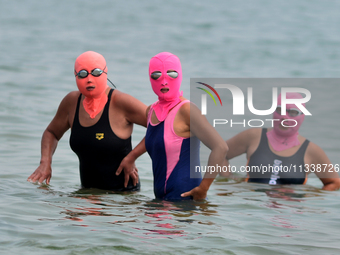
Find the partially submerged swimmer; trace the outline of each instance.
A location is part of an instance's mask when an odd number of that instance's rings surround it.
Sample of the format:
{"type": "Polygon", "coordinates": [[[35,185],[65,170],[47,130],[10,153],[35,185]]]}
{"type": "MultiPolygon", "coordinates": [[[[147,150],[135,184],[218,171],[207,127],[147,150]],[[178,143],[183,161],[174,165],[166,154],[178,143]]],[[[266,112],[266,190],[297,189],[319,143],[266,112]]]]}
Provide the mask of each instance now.
{"type": "Polygon", "coordinates": [[[131,135],[134,123],[146,126],[146,119],[145,115],[146,105],[129,95],[107,86],[107,74],[108,70],[104,57],[98,53],[89,51],[80,55],[75,62],[74,73],[79,91],[73,91],[66,95],[60,104],[57,112],[53,119],[44,132],[41,143],[41,158],[40,165],[28,179],[29,181],[42,183],[44,181],[49,185],[52,173],[52,156],[57,147],[58,142],[66,131],[71,127],[70,146],[79,158],[79,165],[81,183],[83,188],[94,188],[110,190],[139,190],[139,182],[137,170],[134,164],[121,164],[122,159],[131,151],[131,135]],[[120,173],[124,168],[124,173],[117,175],[116,171],[121,163],[120,173]]]}
{"type": "MultiPolygon", "coordinates": [[[[338,173],[332,168],[333,166],[325,153],[321,148],[298,133],[299,129],[305,117],[295,104],[287,104],[285,115],[281,115],[281,96],[278,97],[278,106],[272,117],[280,121],[274,121],[274,127],[270,129],[253,128],[240,133],[228,140],[229,151],[224,165],[229,167],[229,160],[235,157],[245,153],[248,161],[246,169],[248,175],[246,180],[249,182],[263,183],[275,185],[282,184],[305,184],[309,173],[314,172],[322,182],[324,190],[338,190],[340,187],[340,181],[338,173]],[[281,125],[283,120],[285,120],[285,125],[281,125]],[[322,171],[317,171],[317,168],[322,168],[322,171]]],[[[287,99],[303,97],[298,93],[287,93],[287,99]]],[[[220,173],[220,175],[226,177],[230,176],[230,172],[220,173]]]]}
{"type": "Polygon", "coordinates": [[[168,52],[162,52],[151,58],[149,65],[149,76],[152,88],[154,92],[158,97],[158,101],[151,105],[147,110],[147,121],[148,125],[145,139],[126,157],[135,160],[140,154],[135,152],[136,148],[142,147],[147,150],[151,158],[154,178],[154,193],[156,198],[169,200],[192,199],[198,200],[206,198],[208,190],[217,173],[207,173],[202,180],[200,173],[194,172],[194,166],[199,164],[199,144],[201,140],[211,151],[208,163],[209,166],[218,164],[221,165],[227,152],[228,148],[222,138],[217,132],[201,114],[198,108],[183,97],[180,89],[182,78],[182,71],[180,61],[178,57],[168,52]]]}

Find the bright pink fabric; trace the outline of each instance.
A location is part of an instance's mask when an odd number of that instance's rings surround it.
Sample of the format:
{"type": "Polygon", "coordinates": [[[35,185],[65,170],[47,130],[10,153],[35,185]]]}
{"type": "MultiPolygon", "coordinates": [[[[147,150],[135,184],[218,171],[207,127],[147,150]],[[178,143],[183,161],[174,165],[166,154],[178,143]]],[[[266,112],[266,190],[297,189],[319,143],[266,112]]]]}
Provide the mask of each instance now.
{"type": "MultiPolygon", "coordinates": [[[[304,119],[304,114],[299,115],[295,117],[292,117],[287,114],[283,115],[275,111],[273,115],[273,119],[279,119],[279,121],[274,121],[274,125],[273,129],[267,132],[267,137],[271,146],[272,146],[274,150],[278,151],[282,151],[291,148],[295,146],[300,145],[298,138],[298,131],[304,119]],[[284,130],[280,128],[281,122],[286,119],[294,119],[298,124],[294,127],[289,127],[288,129],[284,130]]],[[[286,96],[287,99],[297,99],[304,98],[298,93],[287,93],[286,96]]],[[[296,125],[294,121],[285,121],[284,124],[288,126],[296,125]]],[[[287,104],[286,109],[298,108],[295,104],[287,104]]],[[[281,105],[281,95],[279,95],[278,100],[278,105],[281,105]]]]}
{"type": "Polygon", "coordinates": [[[149,65],[149,75],[152,88],[155,93],[158,97],[158,101],[154,105],[154,110],[158,120],[163,121],[166,117],[169,111],[176,105],[181,101],[179,96],[183,95],[179,91],[182,79],[182,73],[181,64],[179,58],[171,53],[167,52],[163,52],[158,54],[151,58],[149,65]],[[159,79],[155,80],[150,77],[151,74],[156,71],[162,72],[162,76],[159,79]],[[175,70],[178,74],[178,78],[172,78],[166,74],[168,70],[175,70]],[[169,88],[169,91],[166,93],[162,93],[161,90],[163,88],[169,88]]]}
{"type": "Polygon", "coordinates": [[[106,72],[107,73],[106,61],[102,55],[98,53],[92,51],[88,51],[83,53],[76,59],[75,64],[75,74],[82,70],[86,70],[89,74],[86,78],[80,78],[76,75],[76,80],[77,86],[79,90],[85,97],[83,101],[83,105],[86,112],[93,118],[103,109],[108,99],[105,92],[107,87],[107,74],[103,73],[98,77],[95,77],[90,74],[92,70],[98,68],[106,72]]]}

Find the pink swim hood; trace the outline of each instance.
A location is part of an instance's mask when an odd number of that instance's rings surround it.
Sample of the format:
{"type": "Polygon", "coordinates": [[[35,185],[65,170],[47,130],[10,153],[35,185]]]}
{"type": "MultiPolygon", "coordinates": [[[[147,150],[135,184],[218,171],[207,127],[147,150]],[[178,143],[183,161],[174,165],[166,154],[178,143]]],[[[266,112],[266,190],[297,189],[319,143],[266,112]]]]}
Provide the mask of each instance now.
{"type": "MultiPolygon", "coordinates": [[[[273,119],[277,119],[280,121],[274,121],[274,126],[271,131],[267,132],[267,136],[269,141],[273,148],[277,151],[281,151],[299,145],[300,143],[298,139],[298,131],[300,127],[304,120],[305,115],[303,114],[293,117],[288,115],[287,113],[284,115],[275,111],[273,114],[273,119]],[[281,129],[281,121],[285,120],[283,124],[290,127],[286,129],[281,129]]],[[[301,94],[294,92],[285,94],[287,99],[299,99],[303,98],[301,94]]],[[[286,107],[287,110],[294,108],[299,109],[295,104],[287,104],[286,107]]],[[[278,106],[281,106],[281,93],[278,98],[278,106]]]]}
{"type": "Polygon", "coordinates": [[[83,101],[83,105],[87,113],[93,118],[103,109],[108,99],[105,92],[107,87],[107,70],[105,58],[100,54],[92,51],[88,51],[83,53],[76,59],[74,68],[75,70],[75,74],[82,70],[85,70],[89,73],[87,77],[83,78],[76,76],[76,80],[77,86],[79,90],[85,97],[83,101]],[[100,76],[94,77],[90,72],[95,69],[98,68],[104,71],[100,76]]]}
{"type": "Polygon", "coordinates": [[[149,65],[149,74],[150,80],[154,93],[158,96],[158,100],[153,106],[153,108],[157,117],[160,121],[164,120],[171,109],[181,101],[180,97],[183,94],[179,91],[182,79],[182,71],[181,64],[179,58],[175,55],[171,53],[167,52],[162,52],[151,58],[149,65]],[[161,76],[156,80],[152,79],[151,74],[156,71],[161,72],[161,76]],[[170,77],[167,73],[170,69],[178,73],[178,77],[174,78],[170,77]],[[169,89],[165,94],[160,90],[163,88],[167,88],[169,89]]]}

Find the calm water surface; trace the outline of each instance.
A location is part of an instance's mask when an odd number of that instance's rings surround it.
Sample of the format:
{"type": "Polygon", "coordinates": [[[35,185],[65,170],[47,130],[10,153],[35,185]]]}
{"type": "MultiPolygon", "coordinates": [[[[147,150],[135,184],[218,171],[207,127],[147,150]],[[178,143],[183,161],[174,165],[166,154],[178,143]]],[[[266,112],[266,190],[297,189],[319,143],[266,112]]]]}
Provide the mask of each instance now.
{"type": "MultiPolygon", "coordinates": [[[[68,146],[69,131],[62,139],[54,156],[51,186],[41,186],[26,182],[26,178],[37,168],[40,158],[40,141],[42,133],[54,115],[61,99],[70,91],[76,89],[72,68],[76,57],[86,50],[98,51],[106,58],[110,78],[122,91],[130,94],[149,105],[157,99],[151,89],[147,75],[149,58],[162,51],[169,51],[180,56],[184,72],[182,89],[188,98],[190,77],[279,78],[327,78],[340,76],[339,2],[334,0],[271,1],[267,0],[249,1],[132,1],[40,1],[0,0],[0,69],[2,94],[0,104],[0,254],[263,254],[338,254],[340,250],[339,238],[340,216],[339,192],[321,191],[322,183],[312,175],[306,186],[273,187],[218,179],[211,187],[208,201],[177,203],[154,200],[150,158],[145,154],[137,161],[143,190],[130,194],[118,194],[97,190],[82,190],[79,185],[78,160],[68,146]]],[[[339,135],[338,130],[339,86],[310,86],[313,99],[310,105],[314,118],[307,120],[301,131],[324,149],[334,164],[339,163],[339,135]]],[[[134,146],[145,135],[145,128],[136,127],[133,136],[134,146]]],[[[240,158],[235,164],[244,164],[245,158],[240,158]]]]}

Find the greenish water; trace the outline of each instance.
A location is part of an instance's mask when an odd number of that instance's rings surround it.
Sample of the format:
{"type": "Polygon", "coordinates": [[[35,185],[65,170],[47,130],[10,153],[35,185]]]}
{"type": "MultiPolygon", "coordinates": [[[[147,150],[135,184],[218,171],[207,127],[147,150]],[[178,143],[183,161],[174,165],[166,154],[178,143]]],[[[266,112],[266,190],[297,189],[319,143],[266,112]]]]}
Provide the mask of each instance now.
{"type": "MultiPolygon", "coordinates": [[[[116,194],[95,190],[80,190],[77,158],[68,146],[68,132],[60,142],[53,161],[53,175],[50,186],[39,186],[25,181],[36,168],[40,159],[40,141],[42,133],[53,116],[62,98],[70,91],[76,89],[73,73],[74,59],[84,51],[93,50],[103,54],[106,59],[110,78],[122,91],[130,94],[149,105],[157,99],[151,89],[147,74],[149,58],[162,51],[170,51],[180,57],[184,73],[182,89],[189,96],[190,77],[279,78],[316,78],[339,77],[340,58],[338,25],[340,20],[338,13],[340,2],[311,0],[293,1],[172,1],[168,2],[158,1],[40,1],[0,0],[0,83],[2,90],[0,108],[0,254],[255,254],[338,254],[340,249],[339,238],[339,192],[321,191],[322,183],[312,175],[305,186],[276,187],[232,182],[220,178],[212,184],[207,202],[185,202],[177,203],[153,200],[151,162],[146,154],[137,161],[143,190],[132,194],[116,194]]],[[[302,130],[307,137],[322,147],[334,164],[339,163],[338,105],[339,86],[325,87],[321,85],[310,89],[326,110],[320,111],[317,103],[310,109],[315,115],[302,130]]],[[[145,135],[145,128],[135,127],[133,137],[134,146],[145,135]]]]}

